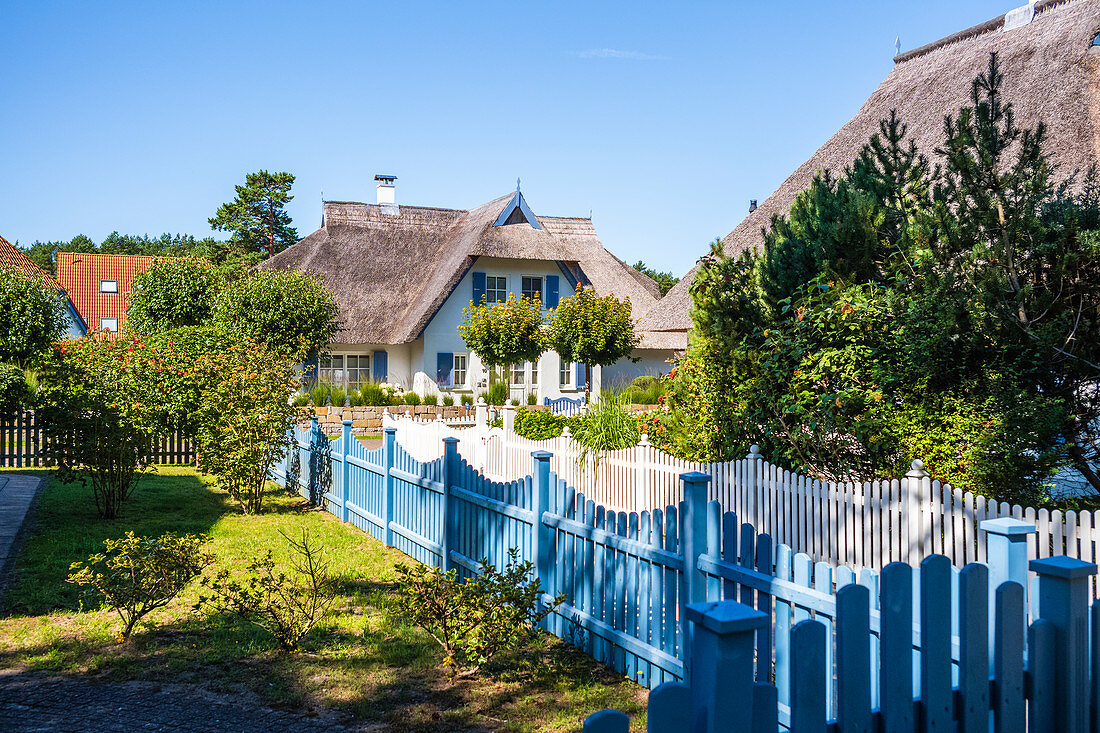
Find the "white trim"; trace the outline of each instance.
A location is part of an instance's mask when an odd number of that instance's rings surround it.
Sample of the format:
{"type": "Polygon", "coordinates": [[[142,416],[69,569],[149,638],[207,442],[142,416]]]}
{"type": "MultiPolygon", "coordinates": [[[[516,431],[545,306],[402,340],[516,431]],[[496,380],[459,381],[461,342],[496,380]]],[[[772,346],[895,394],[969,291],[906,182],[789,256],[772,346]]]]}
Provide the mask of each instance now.
{"type": "Polygon", "coordinates": [[[117,279],[101,279],[99,282],[99,293],[112,294],[118,294],[119,290],[117,279]],[[111,284],[114,289],[107,289],[104,284],[111,284]]]}

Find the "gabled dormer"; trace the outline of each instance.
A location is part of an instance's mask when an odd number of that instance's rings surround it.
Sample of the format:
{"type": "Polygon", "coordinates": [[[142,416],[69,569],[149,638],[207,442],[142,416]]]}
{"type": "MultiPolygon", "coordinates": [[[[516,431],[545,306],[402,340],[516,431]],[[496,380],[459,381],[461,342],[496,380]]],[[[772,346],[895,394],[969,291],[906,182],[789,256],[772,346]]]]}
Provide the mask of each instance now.
{"type": "Polygon", "coordinates": [[[525,223],[535,229],[542,229],[542,227],[526,202],[520,190],[518,178],[517,187],[515,194],[492,225],[496,227],[508,225],[525,223]]]}

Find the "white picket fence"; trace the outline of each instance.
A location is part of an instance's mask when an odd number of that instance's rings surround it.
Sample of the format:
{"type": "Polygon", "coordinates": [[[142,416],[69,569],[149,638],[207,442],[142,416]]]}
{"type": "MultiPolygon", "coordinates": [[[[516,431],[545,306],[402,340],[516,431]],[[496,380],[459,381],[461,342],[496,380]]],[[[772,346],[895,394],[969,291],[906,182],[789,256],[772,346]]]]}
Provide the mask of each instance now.
{"type": "Polygon", "coordinates": [[[710,497],[780,543],[828,564],[879,570],[895,560],[914,564],[930,554],[945,554],[958,567],[986,560],[986,536],[977,529],[983,520],[1009,516],[1035,524],[1038,532],[1028,537],[1030,558],[1064,555],[1091,562],[1100,557],[1100,512],[1047,510],[997,503],[928,478],[918,461],[906,477],[858,483],[821,482],[766,463],[756,447],[744,459],[712,463],[685,462],[644,442],[634,447],[605,454],[597,467],[579,462],[580,446],[568,436],[534,442],[513,433],[514,409],[503,409],[505,428],[489,428],[485,419],[465,428],[405,416],[387,417],[383,427],[396,427],[398,441],[416,460],[431,460],[442,455],[442,438],[457,437],[459,454],[471,465],[495,480],[512,480],[530,474],[532,451],[545,450],[552,452],[551,469],[598,504],[620,511],[635,512],[678,504],[682,498],[680,474],[696,470],[711,475],[710,497]]]}

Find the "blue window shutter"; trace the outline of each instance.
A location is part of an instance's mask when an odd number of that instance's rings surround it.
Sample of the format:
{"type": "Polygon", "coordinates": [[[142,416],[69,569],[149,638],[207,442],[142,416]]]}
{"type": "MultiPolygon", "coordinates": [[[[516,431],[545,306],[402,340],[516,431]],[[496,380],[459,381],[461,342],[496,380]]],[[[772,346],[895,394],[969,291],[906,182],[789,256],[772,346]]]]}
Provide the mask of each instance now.
{"type": "Polygon", "coordinates": [[[388,380],[388,353],[384,351],[377,351],[373,353],[372,376],[375,382],[384,382],[388,380]]]}
{"type": "Polygon", "coordinates": [[[547,290],[546,307],[552,309],[557,307],[559,303],[559,276],[550,274],[547,278],[547,290]]]}
{"type": "Polygon", "coordinates": [[[451,381],[453,365],[453,353],[447,352],[437,352],[437,383],[441,386],[451,386],[451,381]]]}
{"type": "Polygon", "coordinates": [[[578,389],[583,389],[586,387],[585,378],[585,365],[578,362],[576,365],[576,378],[575,382],[578,389]]]}
{"type": "Polygon", "coordinates": [[[482,272],[473,272],[472,277],[473,287],[472,300],[475,306],[480,305],[486,293],[486,273],[482,272]]]}

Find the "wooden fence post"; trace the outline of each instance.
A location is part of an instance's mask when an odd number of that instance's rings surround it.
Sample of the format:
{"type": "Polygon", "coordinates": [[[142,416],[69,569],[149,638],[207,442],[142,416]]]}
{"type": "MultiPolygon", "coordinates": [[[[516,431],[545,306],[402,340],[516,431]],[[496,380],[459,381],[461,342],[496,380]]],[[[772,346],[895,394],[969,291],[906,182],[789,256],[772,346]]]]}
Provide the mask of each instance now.
{"type": "MultiPolygon", "coordinates": [[[[1023,632],[1027,629],[1026,617],[1028,578],[1028,536],[1037,532],[1035,524],[1007,517],[983,521],[979,525],[979,529],[987,533],[987,564],[989,568],[990,609],[995,607],[997,589],[1005,582],[1014,582],[1019,584],[1024,591],[1025,605],[1024,623],[1023,632]]],[[[991,623],[990,632],[990,653],[992,666],[996,628],[991,623]]]]}
{"type": "MultiPolygon", "coordinates": [[[[705,574],[697,568],[699,557],[707,553],[707,523],[708,485],[712,477],[702,472],[688,472],[680,475],[683,486],[683,507],[681,519],[682,530],[680,552],[683,559],[682,585],[680,595],[683,606],[705,603],[707,599],[706,580],[705,574]]],[[[680,628],[685,669],[685,678],[690,679],[690,665],[692,657],[690,650],[694,649],[692,641],[692,627],[681,614],[680,628]]]]}
{"type": "MultiPolygon", "coordinates": [[[[686,622],[694,627],[692,644],[685,658],[692,701],[690,730],[694,733],[716,733],[727,730],[738,720],[745,727],[753,721],[754,674],[755,660],[754,649],[757,630],[769,622],[768,616],[743,604],[727,601],[691,604],[686,607],[686,622]]],[[[706,488],[706,482],[699,482],[699,486],[706,488]]]]}
{"type": "Polygon", "coordinates": [[[394,479],[392,473],[395,460],[395,441],[397,429],[392,426],[383,428],[383,472],[382,477],[383,489],[382,506],[383,534],[385,546],[393,547],[393,533],[391,527],[393,519],[394,495],[394,479]]]}
{"type": "Polygon", "coordinates": [[[350,451],[350,441],[355,439],[352,435],[352,420],[342,420],[341,450],[341,519],[344,523],[349,521],[349,511],[348,507],[349,495],[349,473],[348,458],[350,451]]]}
{"type": "Polygon", "coordinates": [[[1030,569],[1038,574],[1039,619],[1052,621],[1056,630],[1056,652],[1055,711],[1056,716],[1053,729],[1063,733],[1084,733],[1088,731],[1090,707],[1089,684],[1089,578],[1097,572],[1097,564],[1063,556],[1036,559],[1030,562],[1030,569]]]}
{"type": "Polygon", "coordinates": [[[441,500],[441,568],[446,572],[453,568],[453,564],[450,555],[450,549],[454,531],[454,518],[450,501],[451,491],[451,486],[458,478],[458,454],[457,447],[460,439],[453,437],[443,438],[444,450],[442,469],[443,489],[441,500]]]}
{"type": "Polygon", "coordinates": [[[746,470],[744,480],[745,484],[744,495],[744,506],[739,507],[735,506],[728,507],[729,510],[737,512],[742,517],[742,521],[751,524],[755,527],[763,527],[756,515],[756,509],[757,485],[762,473],[762,457],[759,445],[753,444],[747,457],[746,470]]]}
{"type": "Polygon", "coordinates": [[[906,475],[902,482],[905,497],[904,504],[905,518],[902,541],[903,561],[912,564],[919,562],[923,555],[922,550],[922,540],[923,536],[921,516],[924,500],[922,489],[928,475],[923,469],[923,463],[917,459],[911,462],[911,469],[906,475]]]}
{"type": "MultiPolygon", "coordinates": [[[[534,508],[534,518],[532,528],[532,553],[535,561],[536,571],[542,593],[550,593],[549,573],[552,560],[550,556],[550,542],[543,521],[543,516],[549,509],[550,475],[550,461],[553,454],[548,451],[540,450],[531,453],[534,463],[533,479],[534,483],[533,496],[534,508]]],[[[547,624],[545,618],[540,626],[546,630],[547,624]]]]}
{"type": "Polygon", "coordinates": [[[309,465],[308,493],[311,504],[319,493],[320,467],[320,445],[318,440],[318,436],[320,432],[319,422],[317,416],[312,416],[311,421],[310,434],[308,439],[309,465]]]}

